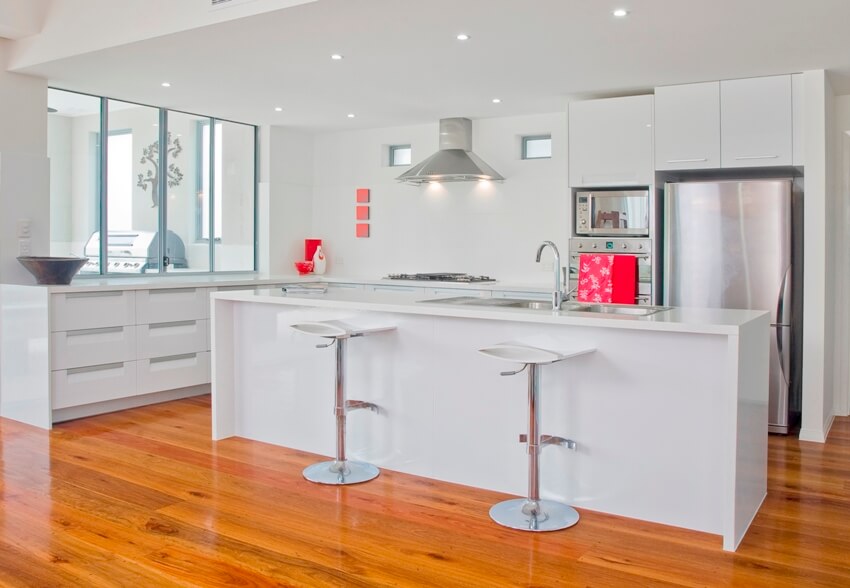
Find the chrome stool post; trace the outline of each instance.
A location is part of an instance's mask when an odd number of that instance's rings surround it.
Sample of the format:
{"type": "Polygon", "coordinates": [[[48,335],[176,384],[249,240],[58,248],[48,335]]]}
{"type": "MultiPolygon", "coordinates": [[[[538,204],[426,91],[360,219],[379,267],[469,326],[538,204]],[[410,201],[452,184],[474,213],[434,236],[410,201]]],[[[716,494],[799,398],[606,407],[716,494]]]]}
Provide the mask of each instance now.
{"type": "Polygon", "coordinates": [[[520,435],[519,440],[527,444],[528,462],[528,492],[525,498],[507,500],[493,505],[489,513],[491,518],[499,524],[514,529],[537,532],[559,530],[575,525],[579,519],[579,514],[574,508],[562,503],[540,498],[539,458],[542,448],[547,445],[562,445],[572,450],[576,450],[576,443],[568,439],[539,433],[539,386],[541,365],[558,362],[568,358],[594,351],[594,348],[582,348],[561,352],[521,344],[510,343],[479,349],[481,353],[497,359],[522,363],[522,368],[514,371],[500,372],[502,376],[516,375],[524,370],[528,370],[528,433],[520,435]]]}
{"type": "Polygon", "coordinates": [[[348,339],[361,336],[371,332],[391,330],[396,327],[384,327],[365,329],[360,329],[335,321],[324,321],[294,324],[290,327],[299,332],[331,339],[329,343],[316,345],[317,348],[325,348],[335,345],[335,391],[334,412],[336,424],[336,454],[333,460],[321,462],[311,465],[303,470],[303,477],[312,482],[331,485],[346,485],[366,482],[378,476],[381,470],[369,463],[349,460],[346,455],[346,437],[347,415],[349,410],[366,409],[379,413],[379,407],[373,403],[359,400],[347,400],[345,390],[346,354],[348,339]]]}

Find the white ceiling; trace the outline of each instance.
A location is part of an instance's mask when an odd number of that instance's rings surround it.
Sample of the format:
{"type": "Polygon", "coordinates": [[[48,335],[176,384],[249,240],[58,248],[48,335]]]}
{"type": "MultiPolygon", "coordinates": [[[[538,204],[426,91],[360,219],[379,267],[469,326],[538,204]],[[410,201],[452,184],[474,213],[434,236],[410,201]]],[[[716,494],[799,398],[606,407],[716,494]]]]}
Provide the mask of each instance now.
{"type": "Polygon", "coordinates": [[[658,85],[775,74],[814,69],[830,69],[837,93],[850,93],[850,84],[843,76],[850,71],[850,0],[429,0],[321,0],[311,3],[28,67],[19,71],[47,77],[54,86],[257,124],[276,124],[318,131],[428,123],[449,115],[479,118],[564,110],[566,101],[578,97],[643,93],[658,85]],[[614,19],[610,10],[621,5],[631,11],[627,19],[614,19]],[[454,39],[460,31],[472,37],[463,43],[454,39]],[[331,61],[332,52],[345,55],[342,61],[331,61]]]}

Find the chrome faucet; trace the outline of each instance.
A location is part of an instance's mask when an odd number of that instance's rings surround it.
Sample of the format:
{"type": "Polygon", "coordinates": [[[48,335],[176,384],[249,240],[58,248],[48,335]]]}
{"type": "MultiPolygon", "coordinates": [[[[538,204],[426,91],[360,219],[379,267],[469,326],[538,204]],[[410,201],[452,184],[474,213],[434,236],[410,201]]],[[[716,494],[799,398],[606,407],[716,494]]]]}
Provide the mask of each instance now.
{"type": "Polygon", "coordinates": [[[552,248],[554,256],[554,290],[552,294],[552,310],[559,310],[562,302],[567,298],[568,294],[564,292],[564,286],[562,286],[562,274],[559,250],[553,241],[544,241],[538,248],[536,255],[536,262],[540,263],[543,250],[548,246],[552,248]]]}

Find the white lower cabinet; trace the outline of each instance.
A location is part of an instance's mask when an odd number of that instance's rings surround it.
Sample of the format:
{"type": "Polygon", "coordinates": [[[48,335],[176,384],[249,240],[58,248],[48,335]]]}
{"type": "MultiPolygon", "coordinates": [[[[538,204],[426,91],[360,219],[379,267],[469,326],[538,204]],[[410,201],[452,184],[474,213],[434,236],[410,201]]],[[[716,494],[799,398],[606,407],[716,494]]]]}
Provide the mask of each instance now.
{"type": "Polygon", "coordinates": [[[135,291],[95,291],[93,292],[71,292],[51,295],[50,308],[50,331],[67,331],[135,324],[135,291]]]}
{"type": "MultiPolygon", "coordinates": [[[[133,397],[206,384],[210,382],[208,288],[166,288],[134,291],[76,292],[52,294],[50,302],[51,327],[50,340],[51,392],[53,421],[116,410],[133,397]]],[[[148,402],[135,399],[136,404],[148,402]]]]}
{"type": "Polygon", "coordinates": [[[136,326],[130,325],[57,332],[51,333],[51,350],[52,366],[53,370],[136,360],[136,326]]]}
{"type": "Polygon", "coordinates": [[[208,383],[210,379],[210,352],[202,351],[203,352],[187,353],[139,360],[137,371],[137,386],[139,394],[144,394],[208,383]]]}
{"type": "Polygon", "coordinates": [[[51,379],[52,391],[52,409],[57,410],[127,397],[138,394],[136,386],[136,361],[127,361],[74,368],[53,371],[51,379]]]}
{"type": "Polygon", "coordinates": [[[140,325],[136,326],[137,348],[137,358],[145,359],[190,353],[207,350],[209,320],[204,319],[140,325]]]}

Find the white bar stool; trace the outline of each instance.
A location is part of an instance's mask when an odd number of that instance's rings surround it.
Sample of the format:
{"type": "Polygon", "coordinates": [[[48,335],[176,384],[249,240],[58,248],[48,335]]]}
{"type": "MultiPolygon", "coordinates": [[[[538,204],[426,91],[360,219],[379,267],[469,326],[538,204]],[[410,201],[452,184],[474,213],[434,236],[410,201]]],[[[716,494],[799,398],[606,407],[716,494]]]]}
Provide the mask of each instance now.
{"type": "Polygon", "coordinates": [[[336,457],[332,460],[314,464],[303,469],[303,476],[311,482],[334,485],[345,485],[366,482],[378,476],[380,472],[376,466],[368,463],[348,460],[346,456],[346,415],[349,410],[368,409],[379,413],[379,407],[373,403],[356,400],[347,400],[345,395],[346,347],[348,339],[382,331],[394,330],[396,326],[357,327],[338,321],[320,321],[318,322],[306,322],[290,325],[293,329],[301,333],[331,339],[329,343],[316,345],[317,348],[326,348],[336,344],[336,372],[334,413],[336,417],[336,457]]]}
{"type": "Polygon", "coordinates": [[[504,343],[478,350],[484,355],[506,361],[524,364],[522,368],[514,371],[500,372],[502,376],[515,375],[528,368],[528,433],[520,436],[520,442],[526,442],[529,459],[528,482],[528,494],[526,498],[508,500],[493,505],[489,512],[491,518],[501,525],[515,529],[530,531],[550,531],[568,528],[579,521],[579,513],[568,505],[553,501],[539,499],[539,456],[542,446],[553,444],[565,446],[572,450],[576,450],[576,442],[565,438],[538,434],[538,401],[540,366],[553,363],[595,351],[595,348],[588,347],[557,351],[518,343],[504,343]]]}

